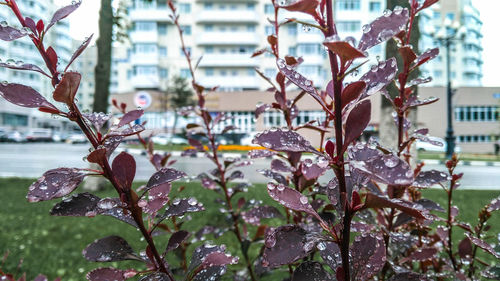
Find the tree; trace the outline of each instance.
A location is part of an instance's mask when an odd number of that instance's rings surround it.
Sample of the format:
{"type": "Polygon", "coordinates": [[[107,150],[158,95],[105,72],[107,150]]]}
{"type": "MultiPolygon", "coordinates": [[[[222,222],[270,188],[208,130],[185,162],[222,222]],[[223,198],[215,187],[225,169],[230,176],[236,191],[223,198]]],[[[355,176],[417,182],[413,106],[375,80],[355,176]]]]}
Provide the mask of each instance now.
{"type": "Polygon", "coordinates": [[[167,99],[170,103],[170,107],[174,110],[174,123],[172,129],[172,136],[176,131],[177,122],[178,118],[178,114],[176,109],[182,107],[187,106],[194,105],[193,93],[188,83],[187,79],[179,76],[175,76],[172,80],[172,85],[170,85],[166,91],[167,99]]]}

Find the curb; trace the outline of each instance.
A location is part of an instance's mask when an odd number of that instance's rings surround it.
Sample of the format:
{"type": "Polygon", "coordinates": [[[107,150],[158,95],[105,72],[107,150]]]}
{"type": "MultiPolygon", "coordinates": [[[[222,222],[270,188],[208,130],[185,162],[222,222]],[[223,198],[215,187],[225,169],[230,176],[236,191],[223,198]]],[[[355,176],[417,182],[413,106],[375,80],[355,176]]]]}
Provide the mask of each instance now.
{"type": "MultiPolygon", "coordinates": [[[[500,167],[500,162],[496,161],[460,161],[458,165],[461,166],[468,166],[487,167],[485,166],[492,167],[500,167]]],[[[442,160],[429,159],[427,160],[425,159],[417,161],[420,163],[423,162],[426,164],[435,165],[445,165],[446,161],[442,160]]]]}

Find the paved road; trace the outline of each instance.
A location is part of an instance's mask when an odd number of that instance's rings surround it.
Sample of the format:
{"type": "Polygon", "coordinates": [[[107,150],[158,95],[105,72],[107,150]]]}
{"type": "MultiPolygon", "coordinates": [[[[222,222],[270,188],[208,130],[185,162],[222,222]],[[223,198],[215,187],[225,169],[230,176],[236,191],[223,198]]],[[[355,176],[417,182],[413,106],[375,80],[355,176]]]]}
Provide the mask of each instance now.
{"type": "MultiPolygon", "coordinates": [[[[88,153],[89,145],[76,145],[45,143],[21,144],[10,144],[0,143],[0,177],[30,177],[37,178],[47,170],[58,167],[86,167],[87,164],[83,161],[83,156],[88,153]]],[[[465,173],[462,183],[463,188],[496,189],[500,189],[500,167],[459,166],[458,171],[465,173]]],[[[209,160],[202,158],[175,158],[178,162],[173,166],[185,172],[190,176],[195,176],[199,173],[214,167],[209,160]]],[[[269,168],[269,160],[262,159],[255,161],[254,165],[242,169],[245,173],[247,179],[251,182],[267,182],[266,178],[254,171],[257,169],[269,168]]],[[[136,158],[138,170],[136,179],[147,180],[154,171],[151,165],[144,156],[137,155],[136,158]]],[[[444,167],[439,165],[426,165],[425,169],[437,169],[444,170],[444,167]]],[[[323,181],[327,181],[331,174],[323,177],[323,181]]]]}

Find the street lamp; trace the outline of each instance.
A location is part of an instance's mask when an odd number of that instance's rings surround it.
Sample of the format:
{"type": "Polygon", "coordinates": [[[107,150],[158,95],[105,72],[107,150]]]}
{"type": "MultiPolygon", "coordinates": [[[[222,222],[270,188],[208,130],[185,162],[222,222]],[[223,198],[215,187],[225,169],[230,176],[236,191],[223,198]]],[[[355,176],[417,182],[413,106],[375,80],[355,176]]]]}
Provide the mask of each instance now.
{"type": "Polygon", "coordinates": [[[450,57],[450,53],[452,45],[459,41],[464,40],[466,32],[465,27],[460,25],[458,21],[453,22],[447,18],[443,23],[443,26],[436,32],[430,32],[431,36],[442,46],[446,48],[446,68],[447,90],[447,118],[446,143],[446,156],[449,160],[454,152],[455,146],[455,141],[456,137],[454,135],[452,119],[453,110],[452,103],[452,98],[453,92],[451,84],[450,57]]]}

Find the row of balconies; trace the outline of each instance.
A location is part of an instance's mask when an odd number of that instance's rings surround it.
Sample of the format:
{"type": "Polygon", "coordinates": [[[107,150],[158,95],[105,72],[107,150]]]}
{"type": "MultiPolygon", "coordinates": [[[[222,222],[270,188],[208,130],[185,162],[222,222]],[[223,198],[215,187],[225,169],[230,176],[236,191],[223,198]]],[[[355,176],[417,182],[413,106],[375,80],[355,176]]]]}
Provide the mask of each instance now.
{"type": "MultiPolygon", "coordinates": [[[[238,22],[243,23],[256,23],[260,22],[261,17],[257,11],[249,10],[203,10],[196,14],[195,18],[196,22],[203,23],[207,22],[214,23],[238,22]]],[[[134,9],[130,11],[130,21],[139,21],[143,20],[154,21],[171,21],[169,16],[170,12],[168,9],[134,9]]]]}

